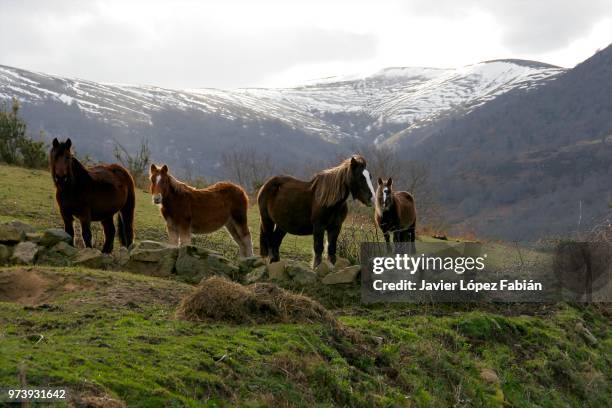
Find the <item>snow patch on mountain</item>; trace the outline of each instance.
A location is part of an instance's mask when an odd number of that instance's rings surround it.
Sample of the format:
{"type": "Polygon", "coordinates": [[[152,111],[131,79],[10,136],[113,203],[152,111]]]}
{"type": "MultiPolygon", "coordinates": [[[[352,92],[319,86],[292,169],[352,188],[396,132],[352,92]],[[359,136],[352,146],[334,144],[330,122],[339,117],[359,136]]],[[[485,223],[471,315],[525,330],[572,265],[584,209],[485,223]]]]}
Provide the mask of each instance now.
{"type": "Polygon", "coordinates": [[[266,120],[278,121],[311,135],[330,141],[384,139],[400,129],[416,126],[433,121],[443,115],[459,110],[467,112],[514,88],[534,88],[561,73],[564,69],[531,61],[495,60],[455,69],[405,67],[392,67],[364,76],[331,77],[291,88],[250,88],[234,90],[206,89],[175,90],[152,86],[141,86],[121,84],[104,84],[91,81],[58,77],[0,65],[0,99],[17,98],[24,103],[41,104],[49,100],[55,100],[82,110],[84,114],[126,128],[135,123],[153,126],[153,114],[165,110],[191,111],[232,121],[238,118],[248,122],[266,120]]]}

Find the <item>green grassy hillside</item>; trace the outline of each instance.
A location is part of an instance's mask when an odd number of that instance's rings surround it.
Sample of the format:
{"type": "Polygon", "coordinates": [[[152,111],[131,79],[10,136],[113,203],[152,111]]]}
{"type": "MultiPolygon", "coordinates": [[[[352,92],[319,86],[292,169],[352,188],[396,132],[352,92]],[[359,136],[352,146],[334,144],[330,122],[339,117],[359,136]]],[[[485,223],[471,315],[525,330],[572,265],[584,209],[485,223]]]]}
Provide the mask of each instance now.
{"type": "MultiPolygon", "coordinates": [[[[551,305],[360,305],[357,284],[333,288],[322,285],[299,289],[323,303],[354,335],[342,333],[322,323],[298,324],[234,325],[220,322],[196,323],[175,320],[174,313],[179,300],[193,288],[183,283],[125,273],[74,268],[28,267],[0,267],[0,386],[64,386],[88,406],[107,406],[116,401],[132,406],[383,406],[516,406],[520,407],[607,406],[612,399],[610,360],[612,346],[609,306],[551,305]]],[[[59,225],[49,173],[0,166],[0,222],[17,218],[40,227],[59,225]]],[[[144,191],[138,195],[137,234],[139,238],[164,239],[163,219],[144,191]]],[[[310,238],[290,238],[284,242],[283,251],[287,258],[311,259],[310,238]]],[[[228,236],[223,232],[199,239],[201,244],[227,248],[228,236]]],[[[352,219],[347,229],[359,228],[369,209],[352,219]]],[[[250,222],[256,243],[258,230],[256,208],[252,208],[250,222]]],[[[505,246],[496,246],[502,257],[505,246]]]]}

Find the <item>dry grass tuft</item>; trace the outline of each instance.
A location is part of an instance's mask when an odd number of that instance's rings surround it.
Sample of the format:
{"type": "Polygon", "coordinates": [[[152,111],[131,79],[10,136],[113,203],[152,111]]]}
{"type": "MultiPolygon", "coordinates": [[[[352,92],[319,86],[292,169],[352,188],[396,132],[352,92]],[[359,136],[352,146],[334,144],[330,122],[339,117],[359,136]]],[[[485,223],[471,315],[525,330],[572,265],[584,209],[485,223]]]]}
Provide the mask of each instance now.
{"type": "Polygon", "coordinates": [[[220,321],[236,323],[295,323],[312,322],[328,324],[336,328],[340,328],[340,324],[330,312],[319,303],[305,296],[292,293],[270,283],[257,283],[248,286],[244,286],[221,277],[211,277],[202,281],[194,291],[186,296],[180,303],[176,313],[177,318],[192,321],[220,321]]]}

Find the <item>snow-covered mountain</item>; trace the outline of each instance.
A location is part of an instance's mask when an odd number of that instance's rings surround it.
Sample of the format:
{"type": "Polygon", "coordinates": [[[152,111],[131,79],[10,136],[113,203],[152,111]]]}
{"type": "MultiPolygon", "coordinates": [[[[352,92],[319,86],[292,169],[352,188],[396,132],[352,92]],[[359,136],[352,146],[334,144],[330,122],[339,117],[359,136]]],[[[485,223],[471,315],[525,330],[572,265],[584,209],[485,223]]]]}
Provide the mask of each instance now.
{"type": "Polygon", "coordinates": [[[349,79],[329,78],[324,81],[300,87],[285,89],[244,89],[233,92],[244,104],[248,104],[255,109],[267,110],[270,104],[280,112],[287,109],[311,113],[316,117],[327,120],[339,126],[342,132],[353,137],[361,138],[366,136],[385,137],[399,127],[418,125],[436,120],[439,116],[458,109],[468,111],[514,88],[533,88],[561,73],[565,69],[535,62],[515,60],[499,60],[485,62],[456,69],[420,68],[388,68],[369,76],[349,79]],[[351,114],[368,117],[367,123],[354,123],[350,121],[334,121],[332,116],[351,114]],[[267,102],[262,106],[261,101],[267,102]]]}
{"type": "Polygon", "coordinates": [[[309,134],[337,142],[344,139],[382,137],[388,136],[399,129],[432,121],[444,114],[458,109],[465,110],[478,106],[512,89],[534,87],[564,71],[560,68],[536,62],[516,60],[495,60],[468,66],[458,69],[418,68],[388,68],[361,78],[334,77],[293,88],[274,89],[252,88],[233,90],[203,89],[174,90],[157,87],[98,83],[90,81],[65,78],[0,66],[0,98],[18,97],[24,103],[43,103],[50,99],[77,106],[86,116],[119,126],[129,126],[135,123],[154,125],[151,114],[168,109],[198,111],[230,120],[238,118],[248,121],[259,119],[274,119],[309,134]]]}
{"type": "Polygon", "coordinates": [[[210,89],[191,89],[177,90],[151,86],[97,83],[92,81],[55,76],[0,65],[0,101],[16,98],[21,102],[23,114],[33,135],[42,129],[47,137],[72,137],[77,139],[81,152],[103,160],[111,160],[115,140],[129,149],[136,149],[142,139],[149,140],[155,159],[186,167],[191,171],[215,176],[223,176],[219,158],[230,149],[246,149],[273,156],[273,161],[284,169],[318,159],[323,162],[345,153],[361,143],[382,142],[401,132],[429,124],[448,115],[461,115],[496,98],[512,89],[537,87],[559,75],[564,69],[537,62],[517,60],[498,60],[479,63],[457,69],[417,68],[389,68],[361,77],[333,77],[290,88],[253,88],[232,90],[210,89]]]}

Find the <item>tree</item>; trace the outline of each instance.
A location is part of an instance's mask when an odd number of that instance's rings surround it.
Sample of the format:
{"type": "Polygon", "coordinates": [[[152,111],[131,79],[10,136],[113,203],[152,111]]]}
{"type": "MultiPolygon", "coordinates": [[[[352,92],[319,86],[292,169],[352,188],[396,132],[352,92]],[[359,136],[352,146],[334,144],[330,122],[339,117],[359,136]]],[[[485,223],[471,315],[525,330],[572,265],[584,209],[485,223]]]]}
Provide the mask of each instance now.
{"type": "Polygon", "coordinates": [[[254,192],[258,190],[265,181],[268,178],[275,173],[275,167],[270,156],[264,153],[259,153],[252,149],[244,149],[240,150],[231,150],[227,152],[222,156],[221,163],[222,167],[226,170],[230,179],[244,187],[250,192],[254,192]]]}
{"type": "Polygon", "coordinates": [[[148,176],[148,170],[150,162],[150,158],[151,154],[148,142],[142,138],[138,151],[135,155],[130,154],[128,150],[115,139],[114,156],[124,167],[126,167],[131,174],[137,186],[142,188],[146,187],[148,176]]]}
{"type": "Polygon", "coordinates": [[[19,165],[32,168],[41,168],[46,166],[46,154],[44,142],[34,140],[26,135],[26,123],[18,116],[19,110],[19,102],[14,98],[10,110],[5,109],[4,105],[0,111],[0,160],[8,164],[19,165]]]}

